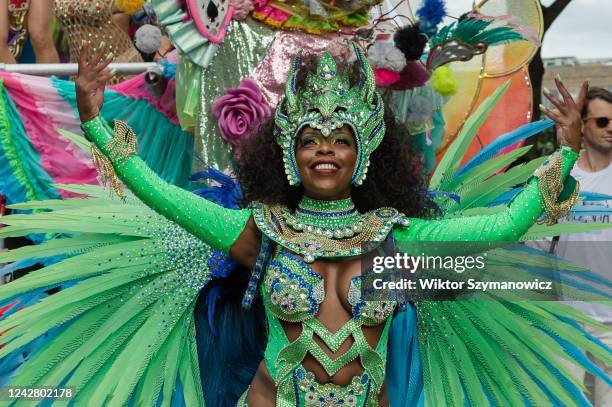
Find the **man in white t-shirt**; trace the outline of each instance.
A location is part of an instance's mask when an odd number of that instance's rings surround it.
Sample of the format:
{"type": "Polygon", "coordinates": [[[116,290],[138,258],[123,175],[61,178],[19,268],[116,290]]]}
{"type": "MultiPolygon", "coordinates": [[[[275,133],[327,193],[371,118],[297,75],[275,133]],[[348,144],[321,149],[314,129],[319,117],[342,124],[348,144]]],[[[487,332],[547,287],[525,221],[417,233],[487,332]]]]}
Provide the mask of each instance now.
{"type": "MultiPolygon", "coordinates": [[[[591,88],[588,94],[583,113],[583,151],[570,175],[579,181],[581,191],[593,192],[612,196],[612,93],[602,88],[591,88]]],[[[612,282],[612,229],[606,229],[601,231],[561,235],[554,251],[559,256],[586,267],[612,282]]],[[[571,304],[595,319],[612,327],[612,307],[593,303],[582,302],[571,304]]],[[[612,388],[599,378],[595,378],[593,399],[595,407],[612,406],[612,388]]],[[[577,222],[598,222],[611,223],[611,213],[597,215],[571,216],[566,220],[577,222]]],[[[591,201],[587,207],[584,202],[578,202],[579,209],[593,209],[612,208],[612,200],[591,201]]],[[[610,332],[593,331],[587,328],[590,333],[596,336],[608,346],[612,348],[612,336],[610,332]]],[[[600,366],[612,378],[612,366],[600,366]]],[[[583,381],[586,373],[582,370],[575,373],[583,381]]]]}

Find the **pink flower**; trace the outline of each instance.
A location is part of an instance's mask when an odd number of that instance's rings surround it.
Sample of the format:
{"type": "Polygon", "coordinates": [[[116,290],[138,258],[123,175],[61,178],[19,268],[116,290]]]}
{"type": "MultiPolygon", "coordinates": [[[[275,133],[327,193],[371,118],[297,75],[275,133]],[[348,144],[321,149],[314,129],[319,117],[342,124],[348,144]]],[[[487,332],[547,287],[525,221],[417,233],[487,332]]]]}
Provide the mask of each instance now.
{"type": "Polygon", "coordinates": [[[217,118],[222,138],[233,145],[238,146],[242,140],[249,136],[251,131],[255,129],[266,119],[271,116],[271,110],[264,98],[260,89],[254,80],[248,78],[242,80],[238,87],[229,89],[226,95],[220,97],[214,101],[212,108],[213,115],[217,118]]]}
{"type": "Polygon", "coordinates": [[[234,11],[232,16],[234,20],[241,21],[245,19],[254,8],[253,2],[250,0],[232,0],[231,3],[234,7],[234,11]]]}

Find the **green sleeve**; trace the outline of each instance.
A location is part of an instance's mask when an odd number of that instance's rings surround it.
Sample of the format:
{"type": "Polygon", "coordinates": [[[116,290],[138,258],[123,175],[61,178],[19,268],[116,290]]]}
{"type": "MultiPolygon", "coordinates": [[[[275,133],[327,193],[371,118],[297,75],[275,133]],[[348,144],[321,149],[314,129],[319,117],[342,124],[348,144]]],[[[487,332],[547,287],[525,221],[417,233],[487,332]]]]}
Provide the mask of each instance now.
{"type": "Polygon", "coordinates": [[[200,197],[188,191],[167,183],[158,177],[138,156],[133,154],[126,157],[114,157],[108,143],[115,137],[114,132],[105,120],[99,116],[81,125],[86,137],[90,140],[111,160],[116,173],[129,189],[148,206],[202,240],[213,248],[228,254],[231,247],[243,230],[251,214],[250,210],[236,210],[228,209],[200,197]]]}
{"type": "MultiPolygon", "coordinates": [[[[533,176],[522,192],[515,197],[505,210],[491,215],[473,216],[439,220],[411,219],[411,226],[395,228],[394,235],[398,241],[515,241],[520,239],[541,215],[544,209],[540,191],[538,178],[533,176]]],[[[561,147],[562,171],[562,182],[568,175],[579,155],[569,147],[561,147]]]]}

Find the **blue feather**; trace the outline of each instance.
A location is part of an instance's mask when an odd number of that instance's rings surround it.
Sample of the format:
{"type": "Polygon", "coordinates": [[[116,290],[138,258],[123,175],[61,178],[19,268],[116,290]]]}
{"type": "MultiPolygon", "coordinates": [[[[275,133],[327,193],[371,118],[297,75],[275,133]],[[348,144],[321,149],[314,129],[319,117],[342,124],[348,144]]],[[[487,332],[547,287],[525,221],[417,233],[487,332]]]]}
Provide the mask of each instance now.
{"type": "MultiPolygon", "coordinates": [[[[584,407],[591,407],[590,403],[583,393],[581,389],[569,380],[556,368],[540,355],[535,355],[549,371],[553,373],[562,386],[569,392],[577,406],[584,407]]],[[[537,372],[528,371],[528,374],[537,382],[540,387],[548,396],[553,406],[563,406],[563,405],[544,383],[537,376],[537,372]]]]}
{"type": "Polygon", "coordinates": [[[498,154],[501,150],[518,142],[541,132],[555,124],[552,120],[546,119],[535,122],[529,123],[499,137],[482,150],[460,169],[459,169],[455,175],[456,177],[477,166],[498,154]]]}
{"type": "Polygon", "coordinates": [[[25,362],[36,352],[50,342],[70,324],[70,321],[61,326],[52,329],[41,336],[20,347],[0,360],[0,387],[3,387],[9,384],[19,368],[25,362]]]}
{"type": "MultiPolygon", "coordinates": [[[[242,198],[242,193],[238,181],[211,167],[207,168],[209,169],[190,175],[190,181],[205,179],[216,181],[221,186],[206,186],[192,191],[197,195],[230,209],[238,209],[242,198]]],[[[227,278],[238,265],[235,261],[221,252],[217,251],[213,255],[209,261],[208,266],[214,278],[227,278]]],[[[217,300],[222,296],[219,286],[214,286],[207,294],[207,311],[209,328],[211,333],[214,337],[218,337],[218,328],[214,325],[217,300]]]]}
{"type": "Polygon", "coordinates": [[[491,207],[509,203],[516,194],[520,192],[524,188],[520,187],[518,187],[504,193],[488,203],[486,206],[491,207]]]}
{"type": "Polygon", "coordinates": [[[216,306],[217,302],[220,297],[220,285],[213,285],[209,291],[206,297],[208,308],[208,323],[211,333],[214,337],[218,337],[219,334],[215,324],[214,323],[215,318],[216,306]]]}
{"type": "Polygon", "coordinates": [[[176,78],[176,74],[177,64],[176,64],[169,62],[167,58],[164,58],[157,62],[157,64],[162,66],[163,70],[163,76],[167,79],[173,80],[176,78]]]}
{"type": "Polygon", "coordinates": [[[193,193],[230,209],[239,209],[242,197],[242,193],[238,181],[227,175],[213,168],[208,168],[208,169],[191,175],[189,179],[193,181],[197,180],[206,179],[218,182],[221,186],[207,186],[194,190],[193,193]]]}
{"type": "Polygon", "coordinates": [[[422,6],[417,10],[416,14],[419,20],[421,32],[422,32],[430,37],[436,33],[437,27],[442,21],[447,14],[445,0],[424,0],[422,6]]]}
{"type": "MultiPolygon", "coordinates": [[[[248,270],[239,270],[234,260],[217,251],[212,257],[208,265],[214,278],[197,300],[194,312],[199,363],[201,368],[218,368],[214,373],[201,371],[201,379],[207,405],[223,407],[233,407],[242,393],[250,383],[262,358],[265,345],[265,317],[261,301],[257,301],[252,309],[246,310],[242,309],[241,305],[244,288],[236,281],[248,270]]],[[[239,209],[243,195],[238,181],[213,168],[191,175],[191,180],[206,179],[216,181],[220,186],[206,186],[192,191],[197,195],[230,209],[239,209]]]]}
{"type": "Polygon", "coordinates": [[[580,192],[580,195],[584,202],[585,201],[595,201],[608,200],[612,200],[612,196],[604,194],[586,191],[582,192],[580,192]]]}
{"type": "Polygon", "coordinates": [[[594,206],[590,205],[584,205],[582,206],[577,206],[573,208],[570,212],[571,215],[576,216],[599,216],[612,214],[612,208],[594,206]]]}
{"type": "Polygon", "coordinates": [[[589,371],[595,374],[610,385],[612,385],[612,381],[608,375],[598,366],[594,362],[590,360],[584,352],[569,342],[561,338],[551,335],[555,341],[556,341],[565,349],[566,353],[572,357],[576,361],[584,368],[589,371]]]}
{"type": "Polygon", "coordinates": [[[7,274],[26,268],[38,263],[38,259],[26,259],[14,262],[7,265],[3,267],[0,267],[0,278],[3,278],[7,274]]]}
{"type": "MultiPolygon", "coordinates": [[[[564,270],[557,270],[555,265],[555,272],[561,271],[565,274],[560,275],[561,280],[565,285],[565,279],[569,277],[576,280],[582,280],[593,283],[593,284],[606,286],[612,288],[610,280],[591,271],[586,271],[576,272],[564,270]]],[[[507,250],[518,251],[517,258],[519,263],[523,252],[527,253],[530,255],[537,255],[537,256],[549,258],[552,264],[559,259],[563,260],[563,259],[554,254],[549,253],[523,244],[514,244],[507,250]]],[[[550,268],[543,270],[550,275],[550,268]]],[[[532,272],[532,267],[527,270],[532,272]]]]}
{"type": "Polygon", "coordinates": [[[612,349],[605,344],[598,338],[594,336],[585,330],[579,323],[574,320],[562,315],[555,314],[556,317],[569,325],[582,331],[582,334],[590,341],[595,343],[603,349],[610,353],[612,349]]]}
{"type": "MultiPolygon", "coordinates": [[[[239,397],[251,382],[259,364],[262,360],[266,342],[265,329],[265,315],[261,300],[255,301],[252,308],[247,311],[241,307],[242,292],[226,292],[220,296],[214,317],[218,331],[216,336],[211,332],[208,317],[206,298],[209,293],[206,289],[200,295],[195,305],[194,314],[196,329],[197,352],[201,371],[202,386],[206,401],[206,405],[222,407],[234,407],[239,397]]],[[[233,291],[240,291],[236,285],[236,281],[230,281],[220,290],[225,290],[233,283],[233,291]]]]}

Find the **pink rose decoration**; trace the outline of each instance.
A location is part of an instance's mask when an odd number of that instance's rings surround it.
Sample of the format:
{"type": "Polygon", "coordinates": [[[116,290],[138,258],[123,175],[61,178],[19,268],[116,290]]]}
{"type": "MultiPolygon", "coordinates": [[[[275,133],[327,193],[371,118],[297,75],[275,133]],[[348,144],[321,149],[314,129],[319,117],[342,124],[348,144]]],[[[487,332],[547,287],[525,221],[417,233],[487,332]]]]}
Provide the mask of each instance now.
{"type": "Polygon", "coordinates": [[[249,14],[254,8],[253,2],[250,0],[232,0],[231,3],[234,7],[234,11],[232,17],[234,20],[239,21],[245,20],[249,14]]]}
{"type": "Polygon", "coordinates": [[[217,118],[222,138],[233,145],[238,146],[242,140],[249,136],[251,131],[255,129],[266,119],[270,117],[271,111],[258,85],[254,80],[248,78],[242,80],[238,87],[229,89],[226,95],[220,97],[214,101],[212,108],[213,115],[217,118]]]}

